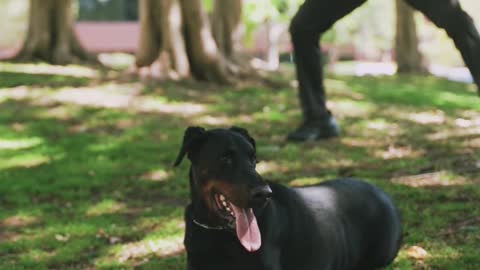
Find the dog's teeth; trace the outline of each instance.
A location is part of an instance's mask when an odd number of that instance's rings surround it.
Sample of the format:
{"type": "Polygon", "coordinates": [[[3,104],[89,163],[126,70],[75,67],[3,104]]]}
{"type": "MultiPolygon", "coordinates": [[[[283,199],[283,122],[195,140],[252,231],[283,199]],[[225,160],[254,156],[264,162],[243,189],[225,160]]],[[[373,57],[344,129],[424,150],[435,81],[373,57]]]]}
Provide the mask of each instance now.
{"type": "Polygon", "coordinates": [[[231,210],[227,205],[226,210],[230,212],[231,212],[231,210]]]}
{"type": "Polygon", "coordinates": [[[225,201],[225,199],[224,195],[220,195],[219,198],[220,196],[220,200],[225,201]]]}
{"type": "Polygon", "coordinates": [[[224,201],[222,201],[223,206],[225,206],[226,208],[227,204],[225,201],[224,201]]]}

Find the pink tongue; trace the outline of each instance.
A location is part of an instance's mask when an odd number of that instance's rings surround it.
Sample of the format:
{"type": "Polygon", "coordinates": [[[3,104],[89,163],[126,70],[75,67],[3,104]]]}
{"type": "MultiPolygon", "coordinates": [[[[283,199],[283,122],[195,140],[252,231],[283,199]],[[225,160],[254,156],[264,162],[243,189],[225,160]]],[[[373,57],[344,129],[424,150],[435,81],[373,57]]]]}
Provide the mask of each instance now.
{"type": "Polygon", "coordinates": [[[257,221],[252,209],[250,208],[247,209],[239,208],[231,204],[232,207],[235,213],[236,223],[236,230],[238,239],[247,251],[252,252],[256,251],[260,248],[261,244],[261,235],[258,226],[257,221]]]}

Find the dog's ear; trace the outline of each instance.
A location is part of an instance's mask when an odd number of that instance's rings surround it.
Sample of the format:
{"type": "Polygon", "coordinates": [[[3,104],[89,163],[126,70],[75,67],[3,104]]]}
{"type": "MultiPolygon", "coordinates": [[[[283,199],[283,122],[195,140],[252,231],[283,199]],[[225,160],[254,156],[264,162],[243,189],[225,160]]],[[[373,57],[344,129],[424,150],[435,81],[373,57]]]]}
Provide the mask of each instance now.
{"type": "Polygon", "coordinates": [[[185,131],[183,139],[183,142],[176,160],[173,165],[178,166],[182,161],[185,155],[191,151],[193,147],[197,144],[206,132],[205,128],[199,127],[188,127],[185,131]]]}
{"type": "Polygon", "coordinates": [[[256,145],[255,140],[251,137],[246,129],[234,126],[233,125],[230,129],[230,130],[238,133],[245,137],[252,145],[255,150],[256,150],[256,145]]]}

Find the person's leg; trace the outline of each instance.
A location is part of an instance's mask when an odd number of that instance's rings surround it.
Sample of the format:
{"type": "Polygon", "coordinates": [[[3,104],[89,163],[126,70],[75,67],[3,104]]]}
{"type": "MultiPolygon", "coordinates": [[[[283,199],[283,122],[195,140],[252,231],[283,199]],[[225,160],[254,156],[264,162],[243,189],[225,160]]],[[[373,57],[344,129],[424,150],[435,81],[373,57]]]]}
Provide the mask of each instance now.
{"type": "Polygon", "coordinates": [[[406,0],[412,7],[420,11],[438,27],[446,30],[447,34],[452,38],[456,46],[460,52],[466,65],[469,69],[478,88],[479,93],[480,95],[480,36],[471,17],[462,9],[458,0],[406,0]]]}
{"type": "Polygon", "coordinates": [[[321,34],[328,30],[335,22],[352,11],[367,0],[306,0],[292,20],[290,27],[290,31],[293,44],[297,78],[299,83],[299,97],[304,119],[304,124],[294,132],[288,135],[288,139],[298,141],[312,140],[337,136],[339,135],[339,129],[326,107],[326,97],[324,87],[323,79],[322,56],[319,41],[321,34]]]}

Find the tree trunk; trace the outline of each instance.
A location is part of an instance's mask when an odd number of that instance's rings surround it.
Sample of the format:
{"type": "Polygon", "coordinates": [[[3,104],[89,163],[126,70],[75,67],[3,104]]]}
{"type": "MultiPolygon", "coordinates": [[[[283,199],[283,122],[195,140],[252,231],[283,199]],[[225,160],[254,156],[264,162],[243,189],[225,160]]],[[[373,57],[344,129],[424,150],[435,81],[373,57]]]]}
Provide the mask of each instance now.
{"type": "Polygon", "coordinates": [[[140,46],[136,58],[136,66],[141,67],[148,67],[149,71],[154,77],[180,79],[192,75],[197,79],[221,83],[231,83],[231,66],[219,49],[211,31],[210,23],[202,5],[202,0],[140,0],[139,4],[140,12],[141,35],[140,46]]]}
{"type": "Polygon", "coordinates": [[[423,62],[423,58],[418,47],[418,40],[414,16],[414,10],[404,2],[406,0],[396,0],[396,31],[395,44],[397,68],[397,73],[425,73],[427,70],[423,62]]]}
{"type": "Polygon", "coordinates": [[[136,56],[136,65],[140,67],[150,66],[150,74],[158,78],[165,78],[178,79],[186,77],[190,75],[190,66],[185,46],[185,42],[182,33],[182,16],[180,6],[178,0],[139,0],[139,7],[141,31],[139,49],[136,56]]]}
{"type": "Polygon", "coordinates": [[[30,0],[29,23],[27,35],[23,47],[19,53],[15,58],[21,61],[37,61],[35,60],[45,61],[54,64],[67,64],[80,61],[95,61],[95,57],[85,51],[74,34],[74,19],[71,0],[30,0]]]}
{"type": "Polygon", "coordinates": [[[226,83],[230,81],[227,75],[227,62],[219,50],[212,34],[210,24],[207,16],[202,6],[202,0],[180,0],[182,5],[182,10],[185,20],[185,34],[188,53],[194,76],[198,79],[222,83],[226,83]]]}
{"type": "Polygon", "coordinates": [[[225,57],[232,59],[236,59],[236,52],[238,52],[240,48],[239,44],[241,44],[242,34],[243,30],[241,17],[242,13],[242,0],[215,0],[212,17],[212,32],[219,49],[225,57]]]}

